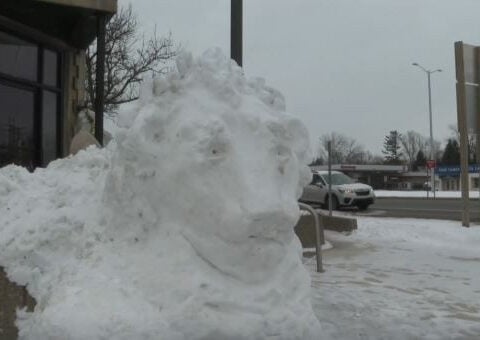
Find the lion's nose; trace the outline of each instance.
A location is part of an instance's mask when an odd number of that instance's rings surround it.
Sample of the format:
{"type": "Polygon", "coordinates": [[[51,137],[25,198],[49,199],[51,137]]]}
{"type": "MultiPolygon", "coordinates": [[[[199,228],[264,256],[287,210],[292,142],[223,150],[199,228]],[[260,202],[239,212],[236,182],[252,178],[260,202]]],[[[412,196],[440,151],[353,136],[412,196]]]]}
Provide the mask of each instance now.
{"type": "Polygon", "coordinates": [[[297,217],[297,212],[292,209],[285,209],[274,208],[264,210],[264,211],[255,213],[248,216],[250,227],[250,236],[276,240],[279,241],[285,241],[285,240],[293,230],[297,217]]]}

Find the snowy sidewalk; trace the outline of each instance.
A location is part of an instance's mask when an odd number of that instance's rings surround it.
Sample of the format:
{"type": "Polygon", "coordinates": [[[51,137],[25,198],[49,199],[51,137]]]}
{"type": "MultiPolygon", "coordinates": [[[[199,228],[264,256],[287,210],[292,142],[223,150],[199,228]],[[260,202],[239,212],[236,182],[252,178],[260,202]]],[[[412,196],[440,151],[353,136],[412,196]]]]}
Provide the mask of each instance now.
{"type": "Polygon", "coordinates": [[[321,323],[327,339],[478,339],[480,335],[480,227],[461,228],[457,222],[407,219],[368,218],[358,217],[359,230],[348,236],[328,231],[326,237],[335,247],[323,253],[325,273],[316,274],[314,258],[304,261],[312,275],[313,297],[314,310],[321,323]]]}

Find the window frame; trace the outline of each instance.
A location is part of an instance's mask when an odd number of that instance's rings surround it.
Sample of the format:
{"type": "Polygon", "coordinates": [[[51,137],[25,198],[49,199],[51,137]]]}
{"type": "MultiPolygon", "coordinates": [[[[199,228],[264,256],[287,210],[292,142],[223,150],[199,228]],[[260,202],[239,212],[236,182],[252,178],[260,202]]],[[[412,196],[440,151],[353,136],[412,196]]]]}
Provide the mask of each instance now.
{"type": "Polygon", "coordinates": [[[0,31],[13,37],[20,39],[37,46],[37,76],[35,81],[14,76],[0,72],[0,83],[12,87],[30,90],[34,92],[34,119],[33,123],[34,131],[33,135],[35,148],[33,161],[34,167],[43,167],[47,165],[43,153],[42,138],[44,134],[44,129],[42,125],[43,115],[43,95],[44,91],[52,92],[57,95],[56,126],[56,146],[55,148],[56,152],[55,159],[61,155],[62,149],[63,136],[62,132],[64,108],[62,104],[64,100],[65,54],[65,50],[43,41],[36,41],[22,32],[15,32],[8,28],[0,24],[0,31]],[[46,49],[57,54],[57,86],[48,85],[44,83],[44,53],[46,49]]]}

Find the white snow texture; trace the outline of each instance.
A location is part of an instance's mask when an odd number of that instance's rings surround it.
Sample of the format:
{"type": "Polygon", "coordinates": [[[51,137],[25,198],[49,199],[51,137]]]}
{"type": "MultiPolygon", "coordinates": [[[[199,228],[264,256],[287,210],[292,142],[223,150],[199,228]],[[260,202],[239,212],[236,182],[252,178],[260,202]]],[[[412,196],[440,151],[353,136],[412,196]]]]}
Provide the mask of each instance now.
{"type": "Polygon", "coordinates": [[[284,100],[280,93],[266,86],[262,80],[247,80],[238,66],[228,59],[217,49],[210,49],[197,59],[184,52],[177,60],[178,72],[143,84],[140,100],[124,109],[119,119],[120,127],[113,142],[105,149],[90,148],[72,157],[52,162],[47,169],[38,169],[32,174],[14,165],[0,169],[0,262],[11,280],[26,287],[37,302],[34,313],[19,311],[17,323],[21,339],[289,339],[317,339],[321,334],[320,324],[312,312],[310,297],[310,278],[300,259],[301,248],[293,228],[300,215],[297,200],[311,176],[307,164],[310,159],[307,130],[300,121],[284,112],[284,100]]]}

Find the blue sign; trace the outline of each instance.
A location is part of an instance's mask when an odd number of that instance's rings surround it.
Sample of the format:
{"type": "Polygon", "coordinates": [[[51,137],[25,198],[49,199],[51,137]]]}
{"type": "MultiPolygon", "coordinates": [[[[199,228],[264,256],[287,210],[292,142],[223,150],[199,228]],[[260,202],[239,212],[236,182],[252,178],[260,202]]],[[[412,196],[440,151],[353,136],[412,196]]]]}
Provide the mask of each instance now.
{"type": "MultiPolygon", "coordinates": [[[[439,166],[435,169],[435,173],[441,177],[458,177],[460,174],[460,165],[455,165],[451,166],[439,166]]],[[[468,172],[471,173],[478,173],[480,170],[480,165],[476,164],[474,165],[469,165],[468,172]]]]}

